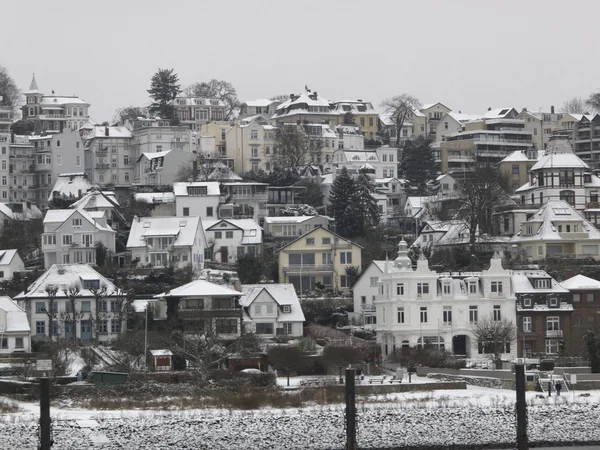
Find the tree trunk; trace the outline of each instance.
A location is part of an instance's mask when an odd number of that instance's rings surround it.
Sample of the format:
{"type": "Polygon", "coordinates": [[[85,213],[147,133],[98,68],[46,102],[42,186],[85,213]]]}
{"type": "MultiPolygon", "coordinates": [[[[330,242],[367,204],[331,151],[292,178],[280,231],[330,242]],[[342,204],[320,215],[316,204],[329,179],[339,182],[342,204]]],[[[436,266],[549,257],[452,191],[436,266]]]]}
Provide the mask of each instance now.
{"type": "Polygon", "coordinates": [[[287,385],[289,388],[290,384],[290,369],[288,369],[287,372],[287,385]]]}

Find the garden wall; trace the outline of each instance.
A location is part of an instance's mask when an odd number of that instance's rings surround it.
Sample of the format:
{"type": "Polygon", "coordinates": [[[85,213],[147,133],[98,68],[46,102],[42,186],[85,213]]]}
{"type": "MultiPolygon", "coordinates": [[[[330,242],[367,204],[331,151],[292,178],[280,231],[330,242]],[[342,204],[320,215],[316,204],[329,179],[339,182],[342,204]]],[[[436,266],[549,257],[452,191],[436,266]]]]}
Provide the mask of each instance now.
{"type": "Polygon", "coordinates": [[[474,369],[451,369],[439,368],[421,367],[417,367],[417,376],[427,376],[431,373],[440,374],[456,375],[480,377],[485,377],[502,379],[507,380],[514,380],[514,373],[509,370],[496,370],[474,369]]]}
{"type": "MultiPolygon", "coordinates": [[[[387,383],[381,384],[356,384],[356,393],[360,395],[374,395],[394,393],[417,392],[421,391],[442,390],[451,390],[466,389],[467,382],[462,381],[453,381],[449,382],[417,383],[411,383],[391,384],[387,383]]],[[[345,392],[345,385],[331,385],[326,387],[334,392],[345,392]]]]}

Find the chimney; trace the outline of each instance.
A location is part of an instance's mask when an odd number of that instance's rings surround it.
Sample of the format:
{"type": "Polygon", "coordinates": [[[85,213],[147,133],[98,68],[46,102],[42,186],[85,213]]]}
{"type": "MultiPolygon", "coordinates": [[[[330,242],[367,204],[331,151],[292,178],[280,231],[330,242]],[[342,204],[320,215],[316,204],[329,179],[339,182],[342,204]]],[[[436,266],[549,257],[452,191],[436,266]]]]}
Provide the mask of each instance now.
{"type": "Polygon", "coordinates": [[[492,108],[490,107],[488,107],[488,111],[491,111],[492,108]]]}
{"type": "Polygon", "coordinates": [[[317,91],[313,91],[315,92],[312,94],[314,94],[314,98],[317,99],[318,95],[317,91]]]}
{"type": "Polygon", "coordinates": [[[527,112],[528,110],[525,106],[523,109],[523,112],[527,112]]]}
{"type": "Polygon", "coordinates": [[[108,126],[105,126],[105,136],[108,137],[109,137],[109,130],[108,126]]]}
{"type": "Polygon", "coordinates": [[[134,216],[134,221],[139,222],[139,216],[135,215],[134,216]]]}
{"type": "Polygon", "coordinates": [[[553,106],[551,106],[551,114],[554,114],[555,112],[555,107],[553,106]]]}
{"type": "Polygon", "coordinates": [[[193,162],[192,180],[190,181],[195,182],[198,176],[198,162],[196,158],[193,162]]]}
{"type": "Polygon", "coordinates": [[[358,99],[357,101],[362,103],[362,99],[358,99]]]}

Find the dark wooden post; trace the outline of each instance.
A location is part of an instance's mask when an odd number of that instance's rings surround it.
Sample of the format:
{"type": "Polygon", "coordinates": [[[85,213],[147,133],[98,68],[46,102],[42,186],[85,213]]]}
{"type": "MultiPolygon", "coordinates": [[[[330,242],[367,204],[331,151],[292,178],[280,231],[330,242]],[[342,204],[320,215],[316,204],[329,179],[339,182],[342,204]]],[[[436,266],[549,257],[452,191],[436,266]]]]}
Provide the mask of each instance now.
{"type": "Polygon", "coordinates": [[[346,409],[346,435],[347,439],[346,444],[346,450],[357,450],[356,435],[356,415],[355,392],[355,369],[346,369],[346,382],[345,387],[346,409]]]}
{"type": "Polygon", "coordinates": [[[528,450],[527,421],[526,389],[525,366],[521,364],[515,365],[516,389],[517,435],[517,450],[528,450]]]}
{"type": "Polygon", "coordinates": [[[51,430],[50,407],[50,379],[46,377],[40,379],[40,450],[50,450],[52,444],[51,441],[51,430]]]}

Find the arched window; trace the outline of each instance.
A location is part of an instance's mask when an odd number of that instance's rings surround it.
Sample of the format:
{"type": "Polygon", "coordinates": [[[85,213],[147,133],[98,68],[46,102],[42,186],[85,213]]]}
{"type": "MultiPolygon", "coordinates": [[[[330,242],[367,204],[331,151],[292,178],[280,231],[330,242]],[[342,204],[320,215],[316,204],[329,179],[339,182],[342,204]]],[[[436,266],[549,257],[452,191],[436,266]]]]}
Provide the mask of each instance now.
{"type": "Polygon", "coordinates": [[[560,200],[564,200],[565,201],[571,205],[575,205],[575,195],[574,191],[570,190],[563,190],[565,191],[560,191],[560,200]]]}
{"type": "Polygon", "coordinates": [[[352,159],[353,161],[357,161],[360,160],[360,157],[357,155],[353,156],[352,159]]]}

